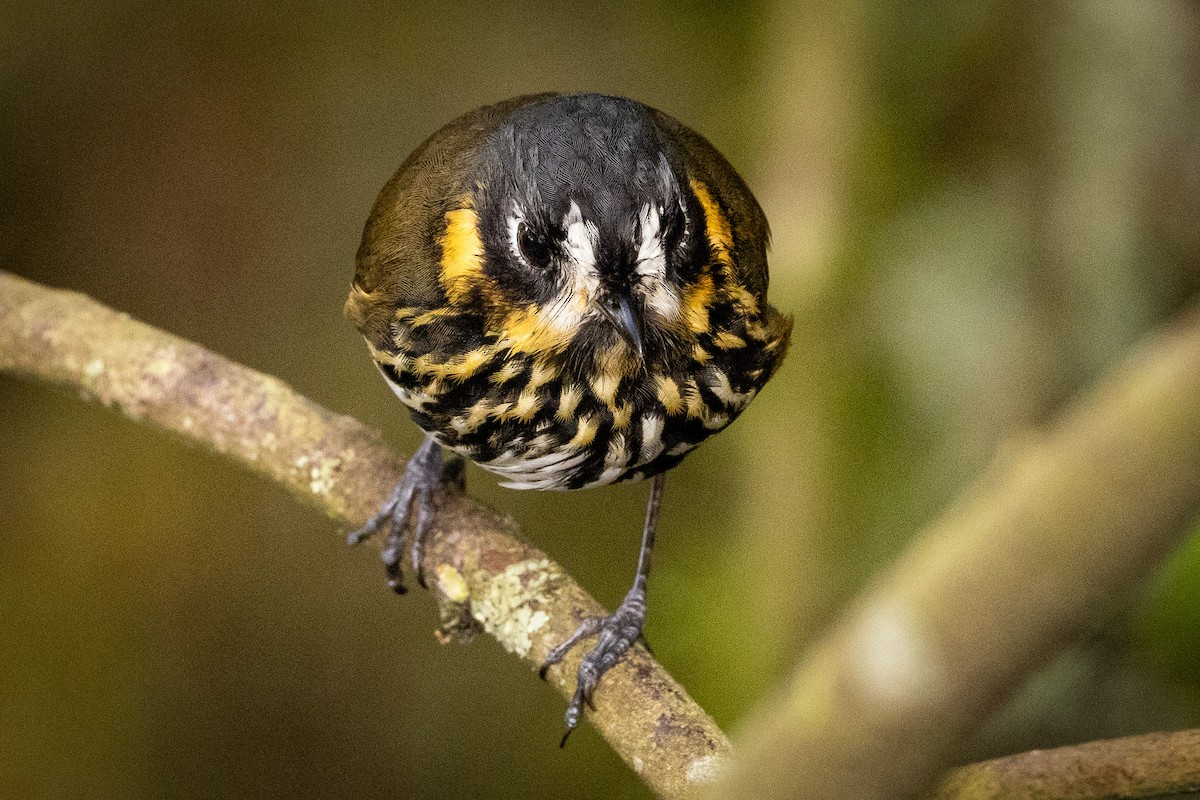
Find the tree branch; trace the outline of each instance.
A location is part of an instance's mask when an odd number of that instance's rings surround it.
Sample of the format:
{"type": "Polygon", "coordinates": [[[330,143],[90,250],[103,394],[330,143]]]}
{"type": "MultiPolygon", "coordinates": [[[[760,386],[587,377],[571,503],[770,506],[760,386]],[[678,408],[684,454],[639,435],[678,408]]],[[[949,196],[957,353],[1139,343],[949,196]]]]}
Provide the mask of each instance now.
{"type": "MultiPolygon", "coordinates": [[[[352,419],[329,412],[276,379],[238,365],[195,344],[148,326],[79,294],[47,288],[0,271],[0,369],[77,390],[84,399],[117,410],[136,421],[166,430],[268,477],[346,526],[362,524],[402,476],[405,459],[383,444],[378,434],[352,419]]],[[[438,510],[424,565],[442,609],[445,636],[461,636],[478,625],[532,667],[539,666],[550,648],[571,634],[582,616],[602,613],[602,608],[557,565],[521,538],[513,522],[461,494],[447,497],[438,510]]],[[[662,798],[684,797],[710,777],[729,752],[729,741],[711,719],[640,645],[606,677],[596,694],[596,710],[588,717],[618,754],[662,798]]],[[[579,651],[549,671],[548,679],[568,698],[573,691],[579,651]]]]}
{"type": "Polygon", "coordinates": [[[1094,742],[1042,751],[1035,751],[978,763],[953,771],[930,800],[1099,800],[1139,800],[1151,798],[1179,798],[1200,791],[1200,729],[1171,733],[1158,733],[1094,742]]]}
{"type": "MultiPolygon", "coordinates": [[[[1111,380],[1043,435],[1011,447],[983,480],[928,530],[799,667],[785,695],[747,727],[744,752],[716,796],[892,797],[914,794],[952,759],[957,743],[1030,669],[1142,579],[1176,540],[1200,498],[1200,309],[1148,342],[1111,380]]],[[[71,292],[55,291],[0,271],[0,369],[58,384],[145,423],[167,430],[260,472],[348,526],[365,520],[399,478],[405,462],[371,430],[302,398],[285,385],[71,292]]],[[[533,667],[598,605],[557,566],[519,537],[512,523],[464,496],[451,496],[440,506],[425,564],[451,637],[477,624],[533,667]]],[[[683,797],[709,778],[730,753],[725,735],[641,647],[606,677],[591,719],[618,753],[660,797],[683,797]]],[[[936,800],[982,796],[991,786],[1027,787],[1029,798],[1050,787],[1064,798],[1145,797],[1196,789],[1198,732],[1091,743],[986,762],[957,770],[940,789],[936,800]]],[[[570,695],[578,655],[549,673],[565,697],[570,695]]]]}
{"type": "Polygon", "coordinates": [[[1195,307],[1144,343],[1104,384],[1070,408],[1054,425],[1003,450],[989,471],[916,539],[905,554],[861,596],[828,635],[810,649],[784,688],[745,726],[734,763],[713,798],[898,798],[918,795],[954,760],[962,741],[1035,668],[1088,625],[1103,619],[1158,565],[1165,554],[1185,536],[1200,504],[1200,307],[1195,307]]]}

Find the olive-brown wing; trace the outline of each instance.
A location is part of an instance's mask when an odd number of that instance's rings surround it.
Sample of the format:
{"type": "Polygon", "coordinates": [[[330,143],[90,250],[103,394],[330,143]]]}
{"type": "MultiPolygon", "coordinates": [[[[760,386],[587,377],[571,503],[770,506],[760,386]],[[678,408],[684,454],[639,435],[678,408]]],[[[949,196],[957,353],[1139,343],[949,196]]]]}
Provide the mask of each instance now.
{"type": "Polygon", "coordinates": [[[345,311],[365,337],[377,347],[387,348],[394,311],[399,308],[435,309],[446,303],[438,279],[442,248],[441,239],[446,223],[446,213],[457,207],[478,146],[517,108],[553,95],[543,94],[518,97],[470,111],[433,133],[405,161],[377,197],[365,228],[358,252],[356,273],[345,311]]]}

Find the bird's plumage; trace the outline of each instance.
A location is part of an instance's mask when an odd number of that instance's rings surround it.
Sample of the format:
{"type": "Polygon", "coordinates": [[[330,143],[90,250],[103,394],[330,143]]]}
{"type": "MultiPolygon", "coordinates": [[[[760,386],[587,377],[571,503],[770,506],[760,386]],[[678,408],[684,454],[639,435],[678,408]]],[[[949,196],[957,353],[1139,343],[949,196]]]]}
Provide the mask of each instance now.
{"type": "Polygon", "coordinates": [[[363,238],[347,311],[363,333],[380,368],[417,423],[440,443],[499,475],[515,488],[572,489],[646,477],[672,467],[693,447],[734,420],[773,373],[786,349],[792,321],[767,304],[766,218],[742,179],[705,139],[665,114],[625,99],[596,95],[534,95],[472,111],[435,133],[412,154],[378,198],[363,238]]]}

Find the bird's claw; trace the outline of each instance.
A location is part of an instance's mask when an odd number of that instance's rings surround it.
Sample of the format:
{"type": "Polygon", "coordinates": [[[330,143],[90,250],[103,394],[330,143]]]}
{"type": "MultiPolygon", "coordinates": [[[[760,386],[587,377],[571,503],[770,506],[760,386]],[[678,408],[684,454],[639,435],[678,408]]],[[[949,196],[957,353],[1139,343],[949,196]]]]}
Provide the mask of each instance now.
{"type": "Polygon", "coordinates": [[[408,592],[402,580],[403,546],[403,535],[414,509],[411,555],[414,571],[418,582],[422,587],[426,586],[421,560],[433,516],[433,501],[436,496],[450,486],[461,486],[462,465],[459,459],[443,460],[440,446],[430,437],[421,446],[409,461],[403,477],[376,514],[361,527],[347,536],[347,544],[354,546],[380,533],[387,534],[381,552],[389,588],[399,594],[408,592]]]}
{"type": "Polygon", "coordinates": [[[544,680],[548,668],[562,661],[566,654],[585,637],[598,633],[598,640],[593,648],[583,657],[578,668],[575,692],[567,707],[564,718],[566,730],[559,746],[565,746],[566,740],[582,718],[585,705],[595,711],[594,693],[603,675],[622,660],[629,649],[640,637],[645,618],[644,595],[632,591],[611,615],[586,618],[569,638],[551,650],[538,673],[544,680]]]}

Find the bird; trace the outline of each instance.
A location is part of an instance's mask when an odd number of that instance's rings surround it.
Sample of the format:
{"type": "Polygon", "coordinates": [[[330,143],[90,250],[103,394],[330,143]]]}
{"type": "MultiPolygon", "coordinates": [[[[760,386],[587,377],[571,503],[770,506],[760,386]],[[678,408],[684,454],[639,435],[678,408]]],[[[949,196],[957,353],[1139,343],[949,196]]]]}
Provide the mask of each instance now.
{"type": "Polygon", "coordinates": [[[500,476],[504,487],[535,490],[573,490],[649,478],[651,485],[633,585],[612,614],[586,619],[571,636],[548,653],[541,674],[589,636],[597,641],[579,664],[575,691],[565,713],[566,737],[578,725],[601,679],[642,636],[646,615],[646,588],[666,473],[698,445],[733,422],[775,373],[788,347],[793,320],[767,303],[769,223],[747,184],[708,140],[669,115],[631,99],[607,95],[546,93],[516,97],[468,112],[436,131],[413,151],[378,195],[363,232],[345,312],[361,333],[381,374],[425,435],[394,491],[367,524],[347,537],[352,544],[381,533],[388,585],[402,594],[403,534],[409,527],[413,570],[422,586],[421,558],[437,496],[461,480],[464,459],[500,476]]]}

